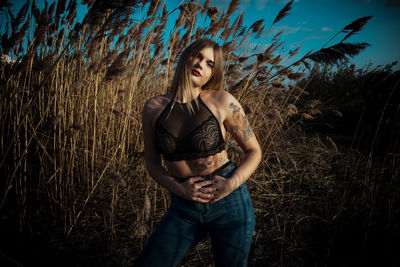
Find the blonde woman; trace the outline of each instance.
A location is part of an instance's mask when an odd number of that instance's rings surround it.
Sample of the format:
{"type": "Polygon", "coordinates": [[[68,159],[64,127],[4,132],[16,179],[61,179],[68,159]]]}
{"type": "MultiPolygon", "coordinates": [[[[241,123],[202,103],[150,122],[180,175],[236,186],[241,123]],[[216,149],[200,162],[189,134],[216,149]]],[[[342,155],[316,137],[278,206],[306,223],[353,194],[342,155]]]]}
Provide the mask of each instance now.
{"type": "Polygon", "coordinates": [[[145,150],[145,161],[148,172],[153,179],[171,192],[171,205],[151,236],[135,264],[137,266],[176,266],[196,243],[209,232],[216,266],[246,266],[255,224],[253,207],[245,183],[255,170],[261,159],[261,148],[247,120],[240,104],[231,94],[223,90],[223,59],[221,47],[210,39],[198,39],[184,50],[178,63],[169,93],[151,98],[145,103],[142,114],[145,150]],[[229,160],[224,139],[228,132],[238,143],[243,150],[245,155],[238,165],[229,160]]]}

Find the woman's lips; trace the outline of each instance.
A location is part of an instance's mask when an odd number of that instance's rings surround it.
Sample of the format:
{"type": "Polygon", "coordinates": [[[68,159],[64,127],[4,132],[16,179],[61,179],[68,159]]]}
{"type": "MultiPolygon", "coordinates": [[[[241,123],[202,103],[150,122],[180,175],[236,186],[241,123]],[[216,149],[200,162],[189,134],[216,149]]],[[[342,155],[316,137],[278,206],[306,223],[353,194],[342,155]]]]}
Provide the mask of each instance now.
{"type": "Polygon", "coordinates": [[[201,76],[200,72],[194,69],[193,68],[192,73],[193,75],[199,77],[201,76]]]}

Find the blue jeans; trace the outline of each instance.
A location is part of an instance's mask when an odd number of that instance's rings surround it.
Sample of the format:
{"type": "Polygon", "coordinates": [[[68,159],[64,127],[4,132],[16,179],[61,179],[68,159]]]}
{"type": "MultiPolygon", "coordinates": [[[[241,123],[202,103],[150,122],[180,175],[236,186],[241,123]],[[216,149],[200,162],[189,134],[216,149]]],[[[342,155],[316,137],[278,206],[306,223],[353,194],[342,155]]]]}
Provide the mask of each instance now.
{"type": "MultiPolygon", "coordinates": [[[[247,262],[255,224],[254,212],[249,194],[245,182],[229,195],[215,203],[211,204],[204,204],[184,199],[175,195],[171,194],[171,205],[151,236],[143,250],[136,261],[134,266],[153,267],[175,266],[182,260],[189,250],[195,246],[208,232],[210,235],[215,262],[215,266],[221,266],[240,267],[247,266],[247,262]]],[[[237,166],[226,171],[218,174],[218,175],[229,178],[237,166]]]]}

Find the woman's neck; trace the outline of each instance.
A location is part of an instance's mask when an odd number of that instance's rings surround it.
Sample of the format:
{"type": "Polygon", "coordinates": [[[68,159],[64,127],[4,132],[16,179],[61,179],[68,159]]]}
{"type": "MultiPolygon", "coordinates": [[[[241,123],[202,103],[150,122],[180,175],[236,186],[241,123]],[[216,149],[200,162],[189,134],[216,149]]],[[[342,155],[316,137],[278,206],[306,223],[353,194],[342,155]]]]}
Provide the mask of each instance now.
{"type": "Polygon", "coordinates": [[[190,99],[185,99],[187,100],[183,99],[182,95],[181,97],[179,97],[175,96],[175,101],[179,103],[183,103],[190,102],[199,97],[201,90],[201,89],[194,88],[193,90],[192,88],[192,93],[190,99]]]}

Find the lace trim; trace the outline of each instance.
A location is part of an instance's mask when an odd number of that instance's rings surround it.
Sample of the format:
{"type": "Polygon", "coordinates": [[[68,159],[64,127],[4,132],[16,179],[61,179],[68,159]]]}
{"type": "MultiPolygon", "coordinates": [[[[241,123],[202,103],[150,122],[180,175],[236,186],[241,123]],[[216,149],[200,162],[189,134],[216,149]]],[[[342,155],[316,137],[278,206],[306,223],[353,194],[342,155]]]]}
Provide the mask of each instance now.
{"type": "MultiPolygon", "coordinates": [[[[160,138],[165,141],[161,146],[159,141],[155,140],[156,147],[163,155],[164,159],[171,161],[191,160],[196,159],[203,158],[217,154],[226,149],[226,144],[222,134],[221,127],[218,120],[208,107],[202,100],[199,96],[200,101],[206,108],[209,112],[210,116],[200,124],[193,129],[182,137],[177,137],[170,133],[159,121],[159,120],[170,106],[172,102],[168,103],[157,119],[156,122],[156,132],[155,136],[160,138]],[[193,137],[195,132],[202,128],[205,124],[209,123],[213,119],[215,119],[215,125],[218,129],[218,144],[213,148],[209,150],[188,152],[186,151],[179,151],[186,147],[187,144],[185,142],[188,137],[193,137]],[[168,150],[174,150],[170,153],[166,152],[168,150]],[[164,143],[165,147],[161,147],[164,143]],[[167,147],[170,145],[172,147],[167,147]]],[[[204,136],[209,134],[207,132],[204,136]]]]}
{"type": "Polygon", "coordinates": [[[156,146],[159,151],[163,151],[163,155],[166,160],[173,161],[188,160],[202,158],[217,154],[226,148],[225,140],[223,138],[220,128],[218,136],[221,141],[219,143],[216,147],[210,150],[204,151],[184,152],[186,151],[177,151],[176,147],[184,146],[186,139],[192,137],[194,132],[202,128],[214,118],[215,118],[215,123],[218,124],[218,128],[220,127],[217,119],[211,114],[209,117],[183,137],[177,137],[170,133],[162,124],[158,125],[157,131],[158,131],[157,135],[162,138],[165,142],[167,138],[163,138],[163,137],[167,136],[173,139],[167,144],[174,144],[174,152],[170,153],[165,152],[167,149],[160,146],[159,142],[156,142],[156,146]]]}

